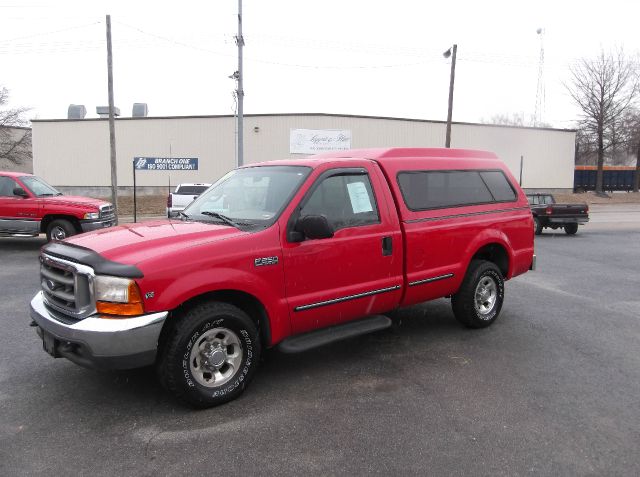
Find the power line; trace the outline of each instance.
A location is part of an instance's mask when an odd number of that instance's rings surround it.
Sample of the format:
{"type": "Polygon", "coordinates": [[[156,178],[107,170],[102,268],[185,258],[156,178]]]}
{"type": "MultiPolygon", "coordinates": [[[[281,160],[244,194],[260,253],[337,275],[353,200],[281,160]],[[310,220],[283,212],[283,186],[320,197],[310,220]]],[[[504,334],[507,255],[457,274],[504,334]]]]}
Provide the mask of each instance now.
{"type": "MultiPolygon", "coordinates": [[[[380,65],[309,65],[289,63],[266,60],[250,57],[245,57],[245,61],[250,61],[258,63],[266,64],[289,67],[316,69],[364,69],[389,68],[420,65],[426,63],[426,61],[415,62],[413,63],[380,65]]],[[[145,35],[165,41],[183,47],[231,58],[235,58],[235,55],[225,53],[179,41],[168,37],[148,32],[136,27],[119,22],[114,22],[145,35]]]]}
{"type": "Polygon", "coordinates": [[[12,39],[0,40],[0,43],[7,43],[36,37],[43,36],[51,35],[84,28],[102,23],[101,21],[97,21],[92,23],[80,25],[75,26],[63,29],[46,32],[43,32],[21,37],[14,38],[12,39]]]}
{"type": "Polygon", "coordinates": [[[223,53],[206,48],[201,47],[194,45],[182,42],[175,39],[145,31],[137,27],[130,25],[117,21],[113,22],[138,32],[139,33],[155,38],[159,39],[163,41],[187,48],[201,51],[218,55],[220,56],[235,57],[235,55],[223,53]]]}
{"type": "MultiPolygon", "coordinates": [[[[359,43],[325,40],[298,38],[283,36],[261,35],[244,36],[248,39],[255,38],[254,42],[262,45],[271,42],[285,48],[298,48],[302,47],[323,50],[355,51],[376,54],[382,53],[396,56],[400,55],[412,58],[420,58],[416,61],[394,62],[380,64],[306,64],[294,62],[271,60],[250,55],[245,57],[245,61],[281,67],[314,70],[371,70],[418,67],[433,63],[441,63],[440,52],[432,49],[359,43]]],[[[36,53],[40,52],[49,54],[62,52],[67,53],[93,50],[102,48],[102,40],[84,40],[81,45],[76,41],[37,43],[25,43],[9,45],[13,42],[43,36],[47,36],[89,27],[102,23],[100,20],[92,23],[0,41],[0,54],[9,53],[36,53]]],[[[531,68],[538,62],[536,57],[517,54],[495,54],[484,52],[466,51],[456,60],[462,64],[469,63],[482,63],[510,67],[531,68]]],[[[228,58],[234,58],[237,55],[197,45],[164,35],[149,32],[135,26],[118,21],[114,22],[146,37],[183,48],[228,58]]],[[[546,62],[545,66],[552,69],[571,67],[579,63],[580,58],[567,58],[567,60],[546,62]]],[[[115,40],[116,45],[126,43],[127,48],[152,48],[159,44],[137,42],[133,43],[122,40],[115,40]]],[[[637,70],[640,66],[637,61],[632,61],[637,70]]]]}

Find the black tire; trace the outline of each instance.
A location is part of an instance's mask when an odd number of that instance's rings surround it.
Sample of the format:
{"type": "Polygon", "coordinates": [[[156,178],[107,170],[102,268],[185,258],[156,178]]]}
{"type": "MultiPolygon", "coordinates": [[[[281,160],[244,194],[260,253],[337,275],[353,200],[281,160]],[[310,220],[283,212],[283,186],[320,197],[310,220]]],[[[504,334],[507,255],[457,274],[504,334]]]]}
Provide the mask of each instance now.
{"type": "Polygon", "coordinates": [[[63,219],[56,219],[51,222],[47,227],[46,231],[47,241],[58,240],[62,240],[77,233],[72,223],[67,220],[63,219]]]}
{"type": "Polygon", "coordinates": [[[462,324],[470,328],[483,328],[492,324],[497,318],[501,310],[504,299],[504,282],[501,272],[494,263],[482,260],[473,260],[470,264],[466,275],[460,288],[456,294],[452,296],[452,309],[457,320],[462,324]],[[477,300],[487,300],[478,304],[477,300]],[[481,287],[486,291],[482,292],[481,287]]]}
{"type": "Polygon", "coordinates": [[[535,235],[541,235],[543,230],[543,226],[541,222],[538,218],[539,217],[533,217],[534,223],[534,227],[535,235]]]}
{"type": "Polygon", "coordinates": [[[567,235],[574,235],[577,233],[578,229],[578,224],[568,224],[564,226],[564,230],[567,235]]]}
{"type": "Polygon", "coordinates": [[[208,302],[196,306],[179,317],[168,333],[158,357],[156,365],[156,371],[161,384],[180,401],[194,407],[201,408],[216,406],[237,398],[247,387],[259,363],[261,346],[256,326],[248,315],[234,305],[218,302],[208,302]],[[229,338],[233,334],[238,343],[222,346],[221,336],[229,338]],[[240,353],[239,357],[229,359],[229,356],[240,353]],[[214,384],[219,378],[221,385],[214,384]],[[234,360],[238,361],[233,365],[229,364],[234,360]],[[221,378],[215,375],[216,370],[221,378]],[[205,355],[205,350],[211,354],[205,355]]]}

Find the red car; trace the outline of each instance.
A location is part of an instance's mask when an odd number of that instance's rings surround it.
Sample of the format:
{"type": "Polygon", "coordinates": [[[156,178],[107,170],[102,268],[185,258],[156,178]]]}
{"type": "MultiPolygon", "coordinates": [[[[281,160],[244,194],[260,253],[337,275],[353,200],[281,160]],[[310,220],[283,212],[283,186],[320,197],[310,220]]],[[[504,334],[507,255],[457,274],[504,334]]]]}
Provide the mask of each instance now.
{"type": "Polygon", "coordinates": [[[277,346],[284,352],[299,352],[337,340],[388,327],[392,321],[384,314],[396,308],[450,296],[455,317],[465,326],[475,328],[490,326],[498,317],[504,300],[504,282],[535,267],[533,220],[526,197],[504,164],[493,153],[450,149],[375,149],[346,151],[297,160],[269,162],[236,169],[224,176],[184,210],[181,219],[129,224],[46,245],[41,252],[41,290],[31,302],[31,316],[47,352],[88,367],[125,368],[155,365],[162,384],[180,399],[198,408],[215,405],[234,399],[245,389],[258,365],[262,348],[277,346]]]}
{"type": "Polygon", "coordinates": [[[41,233],[46,233],[48,240],[61,240],[78,233],[114,226],[117,222],[112,204],[98,199],[76,196],[65,196],[40,178],[31,174],[6,172],[0,171],[0,236],[36,236],[41,233]]]}

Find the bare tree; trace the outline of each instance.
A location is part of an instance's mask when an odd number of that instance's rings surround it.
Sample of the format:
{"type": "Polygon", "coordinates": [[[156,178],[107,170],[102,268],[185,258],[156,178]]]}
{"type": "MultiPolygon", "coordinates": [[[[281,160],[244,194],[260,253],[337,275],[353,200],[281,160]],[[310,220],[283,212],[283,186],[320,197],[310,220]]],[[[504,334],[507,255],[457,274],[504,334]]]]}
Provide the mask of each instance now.
{"type": "Polygon", "coordinates": [[[621,126],[620,128],[622,132],[624,149],[627,154],[636,156],[636,170],[633,191],[638,193],[640,186],[640,110],[633,108],[629,108],[622,117],[621,126]]]}
{"type": "Polygon", "coordinates": [[[575,165],[588,165],[592,166],[597,164],[597,157],[596,150],[597,148],[592,135],[588,134],[582,129],[578,128],[576,134],[576,140],[575,165]]]}
{"type": "Polygon", "coordinates": [[[616,131],[624,113],[633,103],[639,90],[638,78],[633,65],[626,58],[621,49],[613,53],[601,51],[597,58],[580,60],[577,65],[571,68],[571,84],[565,85],[569,93],[581,110],[580,128],[585,136],[591,137],[596,146],[597,160],[597,168],[596,193],[603,194],[603,170],[605,150],[615,148],[618,135],[616,131]]]}
{"type": "Polygon", "coordinates": [[[29,121],[24,117],[29,108],[5,108],[9,98],[9,91],[3,87],[0,90],[0,159],[4,159],[11,163],[18,165],[24,163],[27,159],[31,157],[31,131],[28,127],[29,121]]]}

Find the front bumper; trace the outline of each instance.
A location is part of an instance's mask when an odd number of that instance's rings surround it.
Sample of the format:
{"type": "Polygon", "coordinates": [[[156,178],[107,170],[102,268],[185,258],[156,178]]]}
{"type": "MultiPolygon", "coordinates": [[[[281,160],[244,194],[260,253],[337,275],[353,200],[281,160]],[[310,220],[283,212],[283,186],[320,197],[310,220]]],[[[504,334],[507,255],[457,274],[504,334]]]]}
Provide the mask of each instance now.
{"type": "Polygon", "coordinates": [[[108,219],[88,220],[81,220],[80,225],[83,232],[87,232],[95,230],[99,230],[105,228],[111,227],[117,225],[117,219],[114,217],[108,219]]]}
{"type": "Polygon", "coordinates": [[[129,318],[108,319],[93,315],[79,321],[73,322],[61,315],[48,309],[44,303],[42,291],[32,299],[30,306],[30,314],[37,327],[37,331],[41,338],[49,343],[47,351],[55,357],[64,357],[84,367],[104,369],[128,369],[146,366],[154,363],[156,355],[159,335],[169,312],[162,312],[129,318]]]}

